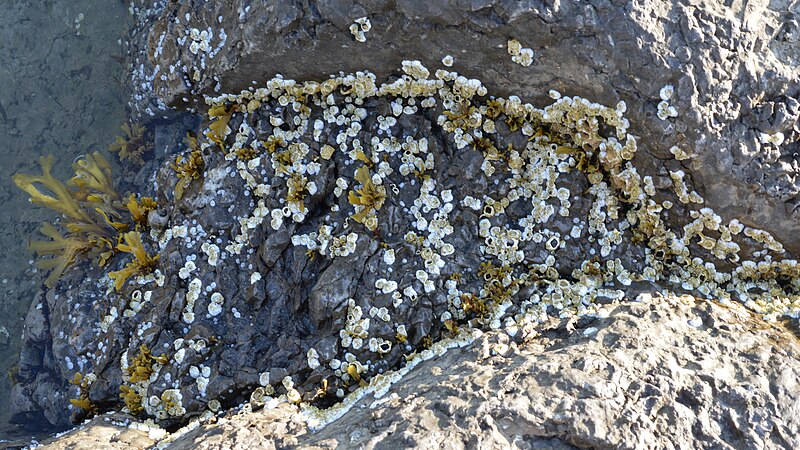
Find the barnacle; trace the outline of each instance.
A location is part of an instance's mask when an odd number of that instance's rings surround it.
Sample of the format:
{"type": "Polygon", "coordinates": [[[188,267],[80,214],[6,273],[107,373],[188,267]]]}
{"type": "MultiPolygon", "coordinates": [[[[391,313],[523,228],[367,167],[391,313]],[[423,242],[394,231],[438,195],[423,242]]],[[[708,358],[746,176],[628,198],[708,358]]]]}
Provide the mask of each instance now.
{"type": "Polygon", "coordinates": [[[152,145],[147,141],[144,133],[145,129],[137,124],[131,124],[125,123],[120,127],[126,136],[117,136],[115,142],[109,145],[110,152],[118,152],[119,159],[124,161],[129,160],[140,165],[144,163],[142,156],[147,152],[152,150],[152,145]]]}
{"type": "Polygon", "coordinates": [[[268,154],[274,154],[278,149],[286,146],[286,142],[281,138],[273,135],[269,136],[267,140],[262,142],[265,149],[268,154]]]}
{"type": "Polygon", "coordinates": [[[160,255],[152,257],[148,254],[143,245],[141,239],[141,233],[133,231],[123,234],[125,244],[120,244],[116,247],[119,251],[133,254],[135,258],[119,271],[110,272],[109,277],[114,281],[116,290],[119,290],[130,277],[136,275],[142,275],[150,273],[155,269],[157,261],[160,255]]]}
{"type": "Polygon", "coordinates": [[[203,171],[205,164],[201,150],[198,148],[189,153],[188,158],[184,159],[182,155],[178,155],[175,162],[172,167],[179,179],[176,185],[174,192],[176,200],[180,200],[183,196],[185,191],[190,185],[192,181],[198,179],[203,175],[203,171]]]}
{"type": "Polygon", "coordinates": [[[479,111],[468,99],[464,99],[459,102],[455,103],[451,111],[445,110],[444,114],[451,124],[453,129],[460,129],[465,131],[477,128],[481,125],[482,119],[479,111]]]}
{"type": "Polygon", "coordinates": [[[565,145],[557,145],[555,153],[561,155],[573,155],[576,160],[575,168],[586,173],[593,173],[599,171],[599,165],[595,153],[589,152],[583,149],[579,149],[565,145]]]}
{"type": "MultiPolygon", "coordinates": [[[[506,265],[496,266],[491,262],[486,262],[481,264],[478,271],[478,275],[482,277],[484,281],[483,287],[486,293],[486,297],[497,305],[501,304],[510,299],[519,284],[519,279],[512,276],[513,267],[506,265]]],[[[482,308],[484,305],[478,305],[482,308]]]]}
{"type": "Polygon", "coordinates": [[[395,335],[395,340],[396,338],[397,342],[403,344],[407,342],[408,336],[398,331],[395,335]]]}
{"type": "Polygon", "coordinates": [[[209,118],[214,118],[218,119],[209,125],[209,131],[206,132],[206,136],[213,142],[217,144],[224,151],[224,140],[227,135],[228,124],[233,114],[237,109],[237,105],[225,106],[224,104],[211,107],[208,111],[209,118]]]}
{"type": "Polygon", "coordinates": [[[349,202],[356,207],[356,213],[351,217],[358,222],[366,225],[367,218],[374,215],[376,211],[380,210],[386,198],[386,191],[384,186],[374,184],[371,177],[367,166],[361,166],[357,171],[354,178],[363,186],[349,192],[348,197],[349,202]]]}
{"type": "Polygon", "coordinates": [[[182,395],[179,389],[167,389],[160,395],[161,406],[166,413],[173,416],[180,416],[185,414],[186,410],[182,405],[182,395]]]}

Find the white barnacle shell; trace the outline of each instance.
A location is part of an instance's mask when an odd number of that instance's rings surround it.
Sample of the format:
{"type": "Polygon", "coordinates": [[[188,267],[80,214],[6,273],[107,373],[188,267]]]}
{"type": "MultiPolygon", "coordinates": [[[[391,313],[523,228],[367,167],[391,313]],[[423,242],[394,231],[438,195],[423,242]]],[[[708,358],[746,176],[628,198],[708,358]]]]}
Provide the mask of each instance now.
{"type": "Polygon", "coordinates": [[[660,92],[659,93],[660,98],[664,101],[666,101],[670,100],[674,92],[674,88],[673,85],[668,84],[661,88],[660,92]]]}

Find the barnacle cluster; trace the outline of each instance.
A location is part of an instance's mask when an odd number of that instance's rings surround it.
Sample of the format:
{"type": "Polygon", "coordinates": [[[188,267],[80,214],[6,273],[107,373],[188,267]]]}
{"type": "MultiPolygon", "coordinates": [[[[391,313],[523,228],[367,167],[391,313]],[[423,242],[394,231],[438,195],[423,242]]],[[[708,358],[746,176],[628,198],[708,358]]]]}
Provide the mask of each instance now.
{"type": "Polygon", "coordinates": [[[123,400],[126,409],[135,415],[144,411],[158,418],[164,418],[170,415],[174,416],[184,414],[185,410],[182,406],[180,393],[173,390],[166,390],[158,397],[147,397],[147,387],[155,380],[163,366],[169,362],[168,358],[163,354],[155,357],[150,349],[144,344],[140,346],[138,355],[128,361],[128,350],[122,355],[121,362],[123,373],[123,383],[120,388],[120,396],[123,400]]]}
{"type": "Polygon", "coordinates": [[[94,260],[98,266],[105,266],[112,256],[123,249],[121,242],[123,232],[138,236],[139,232],[130,230],[145,229],[147,222],[147,214],[156,208],[154,199],[147,197],[139,198],[131,193],[126,204],[113,186],[112,165],[98,152],[87,154],[73,164],[74,175],[65,184],[52,176],[53,156],[40,158],[41,175],[16,174],[13,178],[15,184],[30,195],[30,202],[46,207],[60,214],[58,225],[67,232],[63,234],[54,224],[44,223],[40,231],[51,241],[32,241],[29,246],[40,256],[50,256],[39,260],[39,268],[52,269],[44,284],[52,287],[65,270],[81,255],[94,260]]]}
{"type": "Polygon", "coordinates": [[[355,20],[353,24],[349,28],[350,32],[358,42],[366,42],[366,33],[370,31],[372,26],[370,20],[366,17],[362,17],[355,20]]]}
{"type": "Polygon", "coordinates": [[[512,61],[525,67],[530,66],[533,61],[533,53],[532,49],[528,48],[523,48],[519,41],[516,39],[510,39],[507,43],[507,49],[508,53],[512,56],[512,61]]]}
{"type": "MultiPolygon", "coordinates": [[[[450,306],[440,317],[440,327],[452,336],[473,328],[506,328],[511,333],[527,321],[536,321],[547,315],[603,315],[608,311],[594,298],[622,299],[624,287],[639,281],[670,283],[675,287],[727,300],[736,297],[768,317],[799,313],[795,261],[773,259],[784,250],[768,233],[746,227],[734,220],[726,223],[704,203],[679,170],[670,174],[671,189],[656,189],[652,176],[641,176],[632,163],[638,144],[629,132],[624,101],[612,108],[551,91],[554,102],[541,110],[516,98],[491,98],[482,83],[442,69],[433,75],[417,61],[404,61],[402,76],[390,84],[376,85],[374,74],[364,73],[334,77],[322,82],[299,82],[276,77],[266,87],[208,99],[215,116],[221,111],[247,111],[232,129],[219,127],[208,136],[236,162],[239,173],[255,197],[253,215],[241,218],[240,234],[221,251],[220,261],[243,253],[250,231],[269,219],[272,230],[281,230],[288,221],[303,224],[309,215],[308,197],[315,195],[322,162],[344,155],[347,174],[336,179],[331,195],[334,200],[346,192],[349,218],[375,234],[364,238],[382,240],[383,204],[416,191],[414,203],[400,205],[412,224],[402,240],[414,248],[418,266],[411,281],[391,269],[396,260],[396,247],[382,243],[383,265],[375,285],[375,295],[390,297],[390,304],[373,303],[369,296],[349,300],[347,319],[340,333],[340,355],[325,361],[314,347],[307,350],[309,369],[331,368],[334,376],[329,388],[340,397],[375,375],[375,361],[399,351],[413,351],[405,323],[394,323],[393,311],[418,301],[420,296],[446,295],[450,306]],[[472,149],[483,155],[482,174],[497,186],[480,197],[454,189],[440,190],[430,172],[436,170],[436,157],[426,137],[394,134],[401,117],[431,110],[457,153],[472,149]],[[480,213],[475,232],[480,237],[483,262],[463,276],[441,277],[458,251],[449,240],[460,207],[480,213]],[[581,245],[587,258],[572,265],[561,259],[566,246],[581,245]],[[373,116],[367,105],[374,98],[387,99],[391,112],[373,116]],[[283,205],[269,206],[269,198],[281,178],[286,187],[283,205]],[[751,261],[727,273],[715,267],[712,261],[742,263],[746,247],[751,261]],[[680,220],[667,219],[672,208],[686,208],[689,221],[681,228],[672,228],[680,220]],[[591,199],[587,217],[572,217],[576,200],[591,199]],[[640,262],[624,257],[626,240],[642,249],[640,262]],[[263,136],[253,121],[268,117],[271,132],[263,136]],[[511,216],[507,213],[521,203],[527,214],[511,216]],[[548,224],[566,220],[573,224],[566,230],[548,224]],[[794,281],[787,284],[772,276],[779,273],[794,281]],[[751,294],[757,288],[772,295],[751,294]]],[[[335,221],[291,237],[292,244],[306,247],[307,258],[347,256],[360,244],[358,229],[335,221]]],[[[529,64],[530,51],[509,40],[509,53],[529,64]]],[[[344,205],[333,200],[329,212],[339,212],[344,205]]],[[[427,335],[413,338],[424,349],[427,335]]],[[[687,153],[674,148],[675,156],[683,160],[687,153]]],[[[294,398],[295,384],[284,390],[294,398]]],[[[672,95],[668,88],[659,94],[667,99],[672,95]]],[[[273,394],[258,394],[261,403],[273,394]]],[[[662,105],[669,116],[673,115],[669,105],[662,105]]]]}
{"type": "MultiPolygon", "coordinates": [[[[551,315],[603,317],[632,283],[647,282],[728,301],[737,299],[770,320],[782,315],[800,316],[800,270],[770,233],[722,217],[706,205],[684,172],[674,169],[668,176],[640,174],[634,162],[638,141],[629,132],[624,101],[611,107],[550,91],[552,103],[539,109],[515,96],[493,98],[481,82],[441,68],[432,73],[417,61],[405,61],[398,77],[382,85],[366,71],[303,83],[277,76],[261,87],[208,99],[211,122],[203,140],[189,140],[190,154],[172,165],[179,177],[175,198],[180,198],[193,180],[209,180],[215,170],[243,185],[244,214],[236,214],[232,236],[212,235],[192,220],[150,233],[163,250],[172,242],[192,254],[177,265],[181,303],[176,309],[185,336],[176,339],[158,359],[143,348],[129,364],[127,354],[134,351],[153,324],[139,323],[122,361],[125,384],[121,394],[129,411],[161,419],[183,417],[190,402],[207,406],[206,414],[214,414],[227,399],[215,397],[211,342],[189,335],[190,324],[213,326],[257,320],[230,305],[236,300],[203,278],[201,267],[242,269],[253,287],[268,276],[251,263],[258,256],[250,240],[277,236],[296,248],[292,260],[307,258],[308,266],[368,255],[370,282],[344,297],[337,311],[334,349],[306,345],[300,352],[303,369],[280,377],[263,367],[250,398],[253,405],[339,400],[327,413],[305,404],[306,413],[319,425],[334,419],[368,391],[378,395],[420,361],[467,342],[477,330],[504,330],[510,335],[551,315]],[[466,162],[474,173],[447,184],[447,165],[466,162]],[[431,327],[421,327],[412,318],[423,302],[435,315],[431,327]],[[408,126],[423,115],[442,137],[408,126]],[[206,169],[211,158],[224,159],[225,169],[206,169]],[[169,362],[170,372],[161,376],[161,367],[169,362]]],[[[112,275],[119,287],[127,277],[152,271],[158,256],[150,257],[130,231],[116,248],[136,255],[130,265],[112,275]]],[[[138,278],[142,289],[119,319],[130,321],[164,283],[164,274],[138,278]]],[[[526,49],[509,41],[509,52],[525,61],[526,49]]]]}
{"type": "MultiPolygon", "coordinates": [[[[602,315],[608,311],[594,298],[622,299],[624,287],[638,281],[667,282],[677,288],[723,299],[737,297],[767,317],[800,313],[796,261],[773,259],[784,250],[767,232],[745,227],[735,220],[726,223],[709,208],[697,207],[704,202],[678,170],[671,175],[672,189],[655,189],[652,176],[641,176],[632,163],[638,144],[629,133],[624,101],[611,108],[551,90],[552,104],[540,110],[514,96],[507,99],[490,97],[482,83],[445,70],[431,72],[416,61],[405,61],[402,76],[392,83],[377,86],[374,75],[363,73],[304,83],[278,77],[269,81],[266,87],[208,99],[215,111],[236,109],[254,112],[253,103],[272,124],[272,135],[261,137],[246,117],[225,138],[223,149],[238,160],[239,173],[259,200],[251,217],[242,219],[241,235],[224,249],[231,256],[240,254],[250,229],[270,217],[272,230],[283,228],[287,219],[302,224],[308,215],[302,200],[312,193],[306,187],[320,172],[320,160],[330,160],[340,151],[351,168],[350,176],[336,178],[334,199],[347,191],[351,219],[374,233],[381,231],[382,206],[392,198],[416,191],[414,203],[402,205],[412,224],[403,240],[414,247],[419,266],[411,281],[391,269],[396,259],[396,248],[383,245],[383,265],[375,285],[375,295],[391,297],[389,305],[372,304],[370,298],[349,299],[347,319],[340,333],[341,355],[326,361],[314,347],[307,350],[309,369],[329,366],[335,379],[329,384],[338,397],[376,375],[374,361],[401,349],[411,350],[406,323],[393,323],[393,310],[443,289],[451,307],[440,316],[441,327],[453,337],[464,330],[460,326],[517,329],[525,321],[538,321],[545,315],[602,315]],[[482,174],[498,187],[478,198],[455,189],[440,190],[430,174],[437,166],[427,138],[393,134],[401,117],[432,110],[456,151],[478,150],[483,157],[482,174]],[[457,250],[449,239],[459,206],[481,213],[475,232],[480,236],[483,261],[470,275],[441,278],[457,250]],[[240,150],[261,147],[270,158],[273,177],[286,180],[286,207],[268,207],[267,200],[276,183],[265,176],[260,158],[240,150]],[[362,139],[371,98],[388,98],[391,114],[374,116],[371,137],[362,139]],[[560,259],[565,247],[582,241],[588,257],[571,268],[560,259]],[[676,230],[667,218],[675,205],[688,209],[689,222],[676,230]],[[744,263],[729,273],[715,267],[712,261],[742,262],[744,249],[761,261],[744,263]],[[625,240],[636,243],[642,251],[640,262],[623,257],[625,240]],[[588,217],[570,218],[577,200],[589,197],[588,217]],[[547,225],[560,220],[573,220],[567,232],[547,225]],[[520,202],[528,213],[512,218],[507,212],[520,202]],[[574,190],[576,172],[584,179],[582,192],[574,190]],[[779,273],[793,281],[787,284],[772,276],[779,273]],[[518,146],[509,136],[523,137],[525,145],[518,146]],[[751,294],[757,287],[771,295],[751,294]],[[289,112],[278,115],[270,107],[289,112]]],[[[307,257],[348,255],[360,244],[357,231],[334,236],[348,224],[321,224],[315,232],[294,235],[291,243],[307,247],[307,257]],[[354,248],[344,254],[338,250],[345,242],[354,248]]],[[[509,53],[529,64],[530,51],[509,40],[509,53]]],[[[341,203],[333,202],[330,212],[340,211],[341,203]]],[[[671,95],[668,89],[660,93],[665,102],[671,95]]],[[[429,336],[416,336],[421,346],[429,336]]],[[[674,149],[679,160],[687,154],[674,149]]]]}
{"type": "Polygon", "coordinates": [[[659,92],[660,101],[657,106],[657,115],[659,119],[664,120],[677,117],[678,115],[677,109],[668,102],[672,97],[674,93],[674,87],[671,85],[666,85],[659,92]]]}

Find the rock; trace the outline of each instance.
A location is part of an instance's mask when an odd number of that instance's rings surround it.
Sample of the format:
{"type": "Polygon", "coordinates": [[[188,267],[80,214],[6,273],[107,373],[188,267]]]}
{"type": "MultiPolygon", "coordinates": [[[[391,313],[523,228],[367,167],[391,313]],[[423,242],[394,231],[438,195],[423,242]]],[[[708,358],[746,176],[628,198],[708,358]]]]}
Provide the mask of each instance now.
{"type": "Polygon", "coordinates": [[[786,37],[796,35],[796,15],[783,18],[780,5],[746,9],[743,5],[720,6],[714,2],[679,3],[665,0],[649,1],[625,9],[605,0],[586,4],[536,2],[510,3],[495,0],[451,5],[421,1],[390,2],[324,1],[300,5],[290,2],[253,2],[237,0],[230,6],[208,1],[200,6],[172,2],[163,8],[152,27],[138,35],[152,44],[131,48],[134,65],[144,64],[146,74],[159,67],[150,84],[135,84],[140,113],[162,101],[177,108],[204,108],[201,94],[216,95],[219,91],[234,92],[262,83],[278,73],[297,80],[317,79],[332,73],[370,70],[383,80],[405,59],[420,59],[428,68],[438,68],[444,55],[454,56],[453,68],[468,77],[480,78],[495,95],[524,94],[523,100],[542,103],[551,88],[612,106],[623,99],[638,118],[631,125],[641,144],[637,163],[657,166],[674,144],[695,155],[682,164],[709,207],[747,224],[767,229],[795,253],[800,249],[798,166],[786,170],[771,161],[772,144],[753,143],[753,157],[744,157],[733,151],[754,130],[785,133],[786,160],[794,161],[800,130],[793,130],[792,107],[800,97],[797,60],[800,49],[786,37]],[[532,67],[514,65],[506,51],[506,41],[515,36],[534,52],[532,67]],[[664,121],[655,116],[661,87],[675,85],[675,94],[669,101],[680,115],[664,121]],[[189,51],[191,29],[211,30],[210,49],[207,53],[189,51]],[[355,41],[348,28],[356,18],[368,16],[373,26],[363,43],[355,41]],[[773,103],[787,105],[775,118],[764,108],[773,103]],[[781,30],[783,38],[773,37],[767,30],[781,30]]]}
{"type": "Polygon", "coordinates": [[[6,347],[9,345],[10,341],[10,334],[7,328],[3,327],[0,327],[0,347],[6,347]]]}
{"type": "Polygon", "coordinates": [[[95,418],[73,431],[53,441],[43,443],[36,448],[52,449],[90,450],[98,448],[117,449],[141,449],[150,448],[165,434],[163,430],[134,422],[131,417],[123,414],[111,414],[95,418]]]}
{"type": "MultiPolygon", "coordinates": [[[[289,445],[310,448],[396,448],[403,447],[492,448],[668,448],[679,444],[694,448],[797,448],[800,424],[795,413],[800,406],[797,381],[800,376],[800,338],[779,324],[767,324],[740,306],[682,297],[643,296],[639,302],[616,305],[607,318],[590,322],[597,331],[586,337],[585,327],[570,331],[556,319],[542,325],[534,334],[516,336],[504,354],[496,351],[506,334],[489,333],[463,348],[452,349],[440,357],[422,363],[380,398],[369,395],[357,402],[345,416],[316,432],[309,429],[303,414],[289,404],[252,413],[230,413],[198,427],[190,427],[169,437],[171,449],[224,449],[233,442],[248,448],[278,448],[289,445]],[[704,324],[697,328],[688,323],[698,317],[704,324]]],[[[103,421],[98,421],[77,432],[102,446],[108,438],[103,421]]],[[[67,435],[50,446],[74,441],[74,435],[67,435]]]]}
{"type": "MultiPolygon", "coordinates": [[[[196,143],[176,143],[178,121],[154,135],[166,144],[135,178],[158,197],[161,215],[152,230],[140,230],[144,245],[137,258],[120,251],[103,269],[80,260],[48,294],[41,313],[32,313],[14,414],[21,420],[39,416],[57,426],[99,411],[125,409],[171,429],[249,401],[249,408],[293,398],[324,407],[421,355],[432,355],[437,342],[475,330],[491,331],[494,337],[444,360],[428,379],[412,371],[398,401],[386,402],[386,416],[346,416],[348,445],[365,445],[398,416],[432,433],[427,438],[400,424],[391,444],[428,446],[457,435],[465,447],[501,446],[531,438],[530,446],[637,446],[668,442],[670,426],[686,441],[709,447],[739,440],[754,446],[791,444],[797,425],[777,417],[794,417],[789,378],[762,377],[746,387],[715,361],[724,356],[725,335],[698,335],[721,320],[737,321],[735,359],[750,374],[770,372],[779,363],[766,347],[742,363],[745,345],[759,342],[751,321],[666,299],[619,305],[639,292],[684,291],[745,304],[768,320],[800,316],[797,219],[791,208],[796,164],[789,161],[799,136],[790,125],[797,113],[794,80],[797,47],[769,40],[760,24],[778,25],[772,14],[707,3],[650,2],[624,7],[601,1],[590,4],[478,2],[446,8],[435,2],[234,2],[170,3],[137,12],[141,23],[131,37],[135,87],[132,106],[146,116],[167,105],[209,114],[196,143]],[[159,256],[156,270],[115,287],[107,275],[142,260],[141,252],[159,256]],[[174,153],[193,156],[203,164],[178,170],[174,153]],[[720,419],[726,400],[740,405],[741,417],[720,419]],[[453,55],[458,73],[436,69],[445,54],[453,55]],[[673,347],[687,338],[708,339],[696,347],[673,347]],[[209,99],[218,83],[233,94],[209,99]],[[463,386],[447,377],[474,372],[463,386]],[[626,394],[642,400],[626,414],[626,394]],[[785,388],[764,388],[772,379],[787,383],[785,388]],[[439,425],[444,413],[464,419],[439,425]],[[752,399],[762,410],[746,410],[752,399]]],[[[308,438],[293,418],[287,430],[287,446],[308,438]]],[[[796,364],[796,352],[785,350],[788,368],[796,364]]]]}

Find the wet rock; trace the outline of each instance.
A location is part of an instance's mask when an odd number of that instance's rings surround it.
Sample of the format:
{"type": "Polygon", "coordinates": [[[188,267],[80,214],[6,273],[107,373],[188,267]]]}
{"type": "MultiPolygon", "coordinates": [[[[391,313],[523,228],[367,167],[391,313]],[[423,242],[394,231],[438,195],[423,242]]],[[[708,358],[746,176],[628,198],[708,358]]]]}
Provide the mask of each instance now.
{"type": "Polygon", "coordinates": [[[55,294],[40,290],[35,297],[25,318],[24,339],[34,342],[39,343],[45,342],[49,338],[48,334],[49,330],[45,310],[46,310],[45,295],[51,296],[55,294]]]}
{"type": "Polygon", "coordinates": [[[0,347],[5,347],[9,345],[10,341],[10,334],[7,328],[3,327],[0,327],[0,347]]]}

